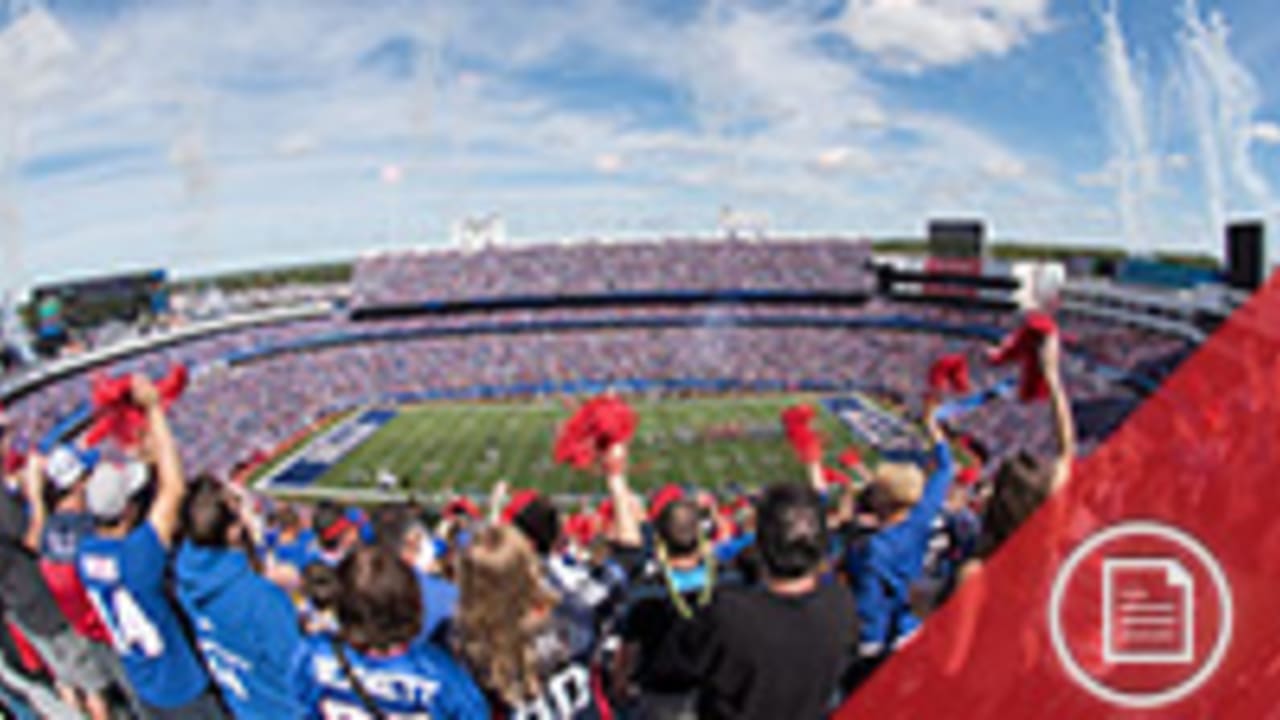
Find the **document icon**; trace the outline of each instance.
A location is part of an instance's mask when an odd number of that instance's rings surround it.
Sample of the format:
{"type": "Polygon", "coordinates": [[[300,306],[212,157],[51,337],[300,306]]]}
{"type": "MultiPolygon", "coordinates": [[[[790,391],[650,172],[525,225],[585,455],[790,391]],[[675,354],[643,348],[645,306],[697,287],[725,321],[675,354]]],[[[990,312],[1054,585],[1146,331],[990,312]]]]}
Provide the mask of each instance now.
{"type": "Polygon", "coordinates": [[[1107,558],[1103,560],[1102,635],[1104,662],[1119,664],[1170,664],[1191,663],[1194,658],[1194,577],[1179,561],[1169,558],[1107,558]]]}

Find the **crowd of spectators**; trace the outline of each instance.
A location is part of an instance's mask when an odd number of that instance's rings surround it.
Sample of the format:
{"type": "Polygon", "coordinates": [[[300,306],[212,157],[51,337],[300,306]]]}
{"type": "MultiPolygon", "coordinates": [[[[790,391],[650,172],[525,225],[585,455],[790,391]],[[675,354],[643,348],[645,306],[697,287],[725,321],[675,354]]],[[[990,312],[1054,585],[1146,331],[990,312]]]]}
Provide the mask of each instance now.
{"type": "MultiPolygon", "coordinates": [[[[500,311],[472,314],[439,314],[376,322],[359,322],[337,315],[236,329],[165,346],[99,368],[112,375],[139,372],[158,377],[174,362],[192,368],[192,387],[174,419],[187,461],[193,468],[224,474],[251,457],[260,456],[334,411],[408,397],[430,390],[462,393],[475,387],[549,386],[586,380],[601,382],[691,379],[767,384],[786,390],[810,383],[833,388],[862,388],[910,399],[923,387],[930,359],[944,353],[967,351],[981,380],[981,339],[938,332],[942,328],[979,325],[997,334],[1008,330],[1017,319],[1006,315],[898,307],[878,301],[862,305],[669,305],[500,311]],[[935,330],[895,331],[873,323],[903,316],[934,323],[935,330]],[[654,327],[626,327],[640,321],[657,323],[654,327]]],[[[1136,404],[1137,395],[1096,373],[1097,357],[1124,367],[1185,348],[1185,344],[1133,330],[1091,325],[1067,325],[1063,331],[1074,357],[1067,364],[1068,381],[1082,403],[1111,397],[1112,415],[1136,404]]],[[[11,405],[10,413],[38,438],[89,398],[88,373],[52,382],[11,405]]],[[[1030,421],[1016,405],[967,418],[973,432],[999,448],[1009,436],[1029,437],[1029,446],[1042,447],[1049,437],[1044,424],[1030,421]]]]}
{"type": "MultiPolygon", "coordinates": [[[[587,720],[610,718],[817,718],[827,716],[917,632],[926,616],[954,593],[1044,499],[1067,483],[1077,444],[1057,335],[1044,339],[1033,358],[1047,385],[1047,400],[1024,406],[1048,427],[1052,440],[1036,452],[1009,436],[1017,458],[1000,462],[947,420],[933,394],[902,398],[918,405],[927,447],[914,457],[849,462],[850,482],[834,484],[818,456],[796,447],[805,464],[802,476],[719,496],[697,488],[668,486],[641,497],[627,481],[634,454],[626,436],[614,437],[595,465],[605,499],[596,507],[568,510],[529,489],[495,485],[486,509],[457,497],[434,507],[399,501],[370,510],[325,502],[306,507],[273,501],[211,474],[188,479],[180,434],[172,431],[161,393],[142,375],[132,376],[129,400],[143,418],[141,441],[112,460],[72,442],[30,454],[22,467],[6,467],[0,501],[0,702],[14,717],[259,718],[531,718],[587,720]]],[[[905,360],[894,353],[926,350],[890,334],[875,346],[887,365],[905,360]]],[[[173,414],[210,412],[193,391],[172,407],[173,414]]],[[[0,422],[4,448],[21,428],[7,417],[0,422]]],[[[1012,397],[992,395],[985,406],[1017,403],[1012,397]]],[[[782,348],[805,340],[797,335],[776,340],[782,348]]],[[[493,365],[513,361],[494,347],[493,365]]],[[[756,346],[760,338],[743,337],[730,342],[756,346]]]]}
{"type": "Polygon", "coordinates": [[[357,261],[353,277],[353,306],[358,308],[470,300],[481,298],[601,295],[624,292],[739,291],[817,291],[867,294],[873,289],[874,276],[867,267],[872,255],[869,242],[841,240],[783,240],[753,241],[667,239],[640,243],[587,242],[550,246],[532,245],[483,249],[472,251],[450,249],[372,254],[357,261]]]}

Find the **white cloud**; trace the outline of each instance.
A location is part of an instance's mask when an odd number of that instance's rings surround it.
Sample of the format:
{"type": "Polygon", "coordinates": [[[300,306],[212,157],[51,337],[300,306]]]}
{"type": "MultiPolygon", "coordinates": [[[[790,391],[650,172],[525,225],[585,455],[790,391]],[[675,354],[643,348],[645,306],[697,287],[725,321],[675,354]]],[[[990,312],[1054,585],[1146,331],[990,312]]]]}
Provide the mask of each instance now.
{"type": "Polygon", "coordinates": [[[594,166],[597,171],[602,174],[614,174],[618,172],[623,168],[624,164],[623,158],[619,155],[614,153],[603,153],[596,156],[594,160],[594,166]]]}
{"type": "Polygon", "coordinates": [[[1093,171],[1079,173],[1075,174],[1075,181],[1078,186],[1085,188],[1113,188],[1117,185],[1119,170],[1118,163],[1113,159],[1100,169],[1093,171]]]}
{"type": "Polygon", "coordinates": [[[487,0],[419,7],[394,3],[356,6],[286,0],[264,4],[229,0],[229,4],[146,5],[89,34],[73,71],[80,92],[51,99],[25,117],[33,158],[93,154],[115,147],[138,149],[138,156],[26,180],[20,208],[31,244],[27,274],[102,269],[113,263],[172,264],[187,270],[214,262],[252,264],[286,254],[350,255],[377,245],[430,242],[462,214],[497,211],[507,217],[513,237],[580,235],[632,229],[711,231],[721,205],[767,211],[776,227],[890,233],[920,231],[928,214],[955,209],[983,213],[1041,236],[1072,225],[1070,196],[1052,165],[967,122],[914,107],[865,74],[865,63],[833,58],[814,43],[824,26],[801,14],[722,7],[685,22],[656,19],[619,0],[570,0],[512,13],[505,3],[487,0]],[[613,66],[644,75],[687,101],[688,124],[650,126],[621,110],[572,107],[518,77],[529,67],[550,63],[585,45],[613,66]],[[408,78],[368,68],[359,59],[396,37],[411,53],[408,78]],[[377,180],[390,161],[399,171],[394,193],[377,180]],[[599,177],[627,169],[629,182],[602,182],[599,177]],[[110,240],[113,256],[84,253],[110,240]]]}
{"type": "Polygon", "coordinates": [[[1014,180],[1023,178],[1027,172],[1027,168],[1024,162],[1016,158],[997,158],[985,162],[981,168],[991,177],[1003,180],[1014,180]]]}
{"type": "Polygon", "coordinates": [[[30,102],[64,89],[66,80],[64,72],[65,65],[77,55],[76,44],[61,23],[44,9],[37,7],[0,30],[0,96],[30,102]]]}
{"type": "Polygon", "coordinates": [[[1266,145],[1280,145],[1280,124],[1268,121],[1260,121],[1253,124],[1250,130],[1250,135],[1253,140],[1266,145]]]}
{"type": "Polygon", "coordinates": [[[310,133],[305,131],[296,131],[283,136],[276,142],[274,150],[277,155],[287,158],[299,157],[310,153],[316,150],[318,146],[318,139],[310,133]]]}
{"type": "Polygon", "coordinates": [[[875,57],[888,66],[907,71],[960,64],[985,56],[1002,56],[1035,35],[1050,30],[1049,0],[849,0],[837,25],[858,49],[875,57]]]}
{"type": "Polygon", "coordinates": [[[815,169],[825,172],[833,172],[843,170],[852,167],[865,167],[873,161],[867,154],[847,146],[837,146],[821,150],[812,161],[815,169]]]}

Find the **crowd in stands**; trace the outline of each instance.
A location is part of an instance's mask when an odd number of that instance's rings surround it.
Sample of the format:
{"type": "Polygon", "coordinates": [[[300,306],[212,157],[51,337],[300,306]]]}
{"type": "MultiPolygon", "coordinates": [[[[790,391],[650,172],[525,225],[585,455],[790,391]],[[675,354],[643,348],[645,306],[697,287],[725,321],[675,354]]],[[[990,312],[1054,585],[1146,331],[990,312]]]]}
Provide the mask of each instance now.
{"type": "Polygon", "coordinates": [[[775,240],[754,242],[671,239],[655,242],[633,243],[576,243],[550,247],[536,245],[476,250],[432,250],[420,252],[390,252],[366,256],[357,261],[353,277],[353,306],[358,308],[505,297],[535,297],[597,295],[625,292],[764,290],[787,291],[819,291],[868,294],[873,288],[875,278],[867,266],[871,258],[870,243],[841,240],[775,240]]]}
{"type": "MultiPolygon", "coordinates": [[[[851,482],[832,485],[819,456],[805,456],[805,475],[721,497],[699,488],[667,486],[644,498],[627,481],[633,453],[625,436],[611,441],[595,465],[605,499],[593,508],[565,508],[531,490],[498,483],[484,509],[461,497],[433,507],[405,501],[367,510],[326,502],[306,507],[271,501],[215,474],[188,478],[181,433],[173,430],[159,390],[141,374],[132,377],[128,397],[144,423],[141,441],[111,459],[76,444],[59,445],[6,469],[0,511],[0,699],[14,717],[261,718],[717,718],[824,718],[916,633],[928,612],[942,604],[1046,497],[1067,482],[1077,443],[1056,334],[1030,356],[1046,382],[1047,399],[1024,405],[1050,428],[1051,443],[1030,453],[1017,433],[1006,438],[1017,457],[1003,462],[945,417],[934,394],[902,398],[918,405],[928,447],[916,457],[850,465],[851,482]]],[[[798,330],[771,349],[751,335],[726,341],[803,364],[807,342],[827,342],[823,354],[850,359],[829,333],[810,339],[798,330]]],[[[172,407],[172,415],[207,416],[214,404],[199,386],[172,407]]],[[[639,340],[583,336],[578,352],[610,358],[610,343],[639,340]]],[[[375,367],[398,378],[397,359],[373,353],[343,383],[375,367]]],[[[927,351],[890,334],[873,347],[883,353],[927,351]]],[[[285,356],[265,362],[332,362],[335,373],[355,357],[285,356]]],[[[496,369],[518,361],[496,344],[479,357],[496,369]]],[[[594,372],[591,357],[557,357],[570,372],[594,372]]],[[[24,428],[9,417],[1,423],[5,445],[24,428]]],[[[460,347],[432,361],[475,362],[460,347]]],[[[981,396],[988,407],[1018,402],[1014,398],[981,396]]],[[[906,356],[886,355],[881,364],[906,363],[906,356]]],[[[311,368],[287,367],[305,378],[311,368]]]]}
{"type": "MultiPolygon", "coordinates": [[[[262,455],[333,411],[430,390],[460,392],[473,387],[556,383],[586,379],[602,382],[683,378],[769,383],[784,389],[815,381],[827,387],[860,387],[906,398],[918,396],[930,357],[959,350],[975,355],[979,340],[940,334],[941,327],[979,326],[999,334],[1016,320],[1006,314],[898,306],[878,300],[861,305],[661,305],[509,310],[471,314],[445,314],[363,323],[337,315],[244,327],[163,345],[92,370],[115,375],[139,372],[158,377],[173,363],[192,369],[191,398],[179,407],[174,420],[189,466],[222,474],[253,456],[262,455]],[[935,324],[910,333],[876,327],[847,330],[820,324],[864,323],[904,317],[935,324]],[[672,327],[623,328],[627,323],[658,320],[672,327]]],[[[1110,397],[1108,418],[1134,405],[1138,397],[1097,374],[1094,363],[1102,359],[1122,371],[1181,355],[1188,349],[1183,341],[1103,324],[1074,322],[1063,327],[1072,358],[1067,373],[1075,395],[1084,403],[1110,397]]],[[[45,384],[8,406],[18,425],[38,438],[88,399],[90,370],[45,384]]],[[[1049,437],[1048,427],[1010,406],[968,418],[972,431],[994,447],[1006,447],[1010,436],[1034,438],[1028,446],[1043,447],[1049,437]]]]}

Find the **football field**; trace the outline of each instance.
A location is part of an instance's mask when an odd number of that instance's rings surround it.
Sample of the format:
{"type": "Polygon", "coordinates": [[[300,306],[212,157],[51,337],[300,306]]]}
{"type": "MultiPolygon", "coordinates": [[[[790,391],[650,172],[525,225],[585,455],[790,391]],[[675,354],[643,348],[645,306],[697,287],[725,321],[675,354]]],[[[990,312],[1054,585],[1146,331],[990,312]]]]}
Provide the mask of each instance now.
{"type": "MultiPolygon", "coordinates": [[[[401,490],[427,494],[443,491],[483,492],[503,478],[516,487],[532,487],[548,493],[592,493],[604,490],[598,474],[575,470],[552,462],[552,444],[559,426],[571,413],[559,399],[521,401],[432,403],[400,408],[395,418],[331,466],[314,484],[321,487],[372,488],[382,470],[395,474],[401,490]]],[[[631,481],[638,490],[673,482],[712,487],[753,486],[781,479],[804,479],[804,471],[783,436],[779,415],[783,408],[800,401],[819,405],[819,397],[805,395],[726,396],[722,397],[629,399],[640,419],[631,448],[631,481]]],[[[827,438],[828,462],[850,443],[850,434],[835,417],[820,409],[817,427],[827,438]]]]}

